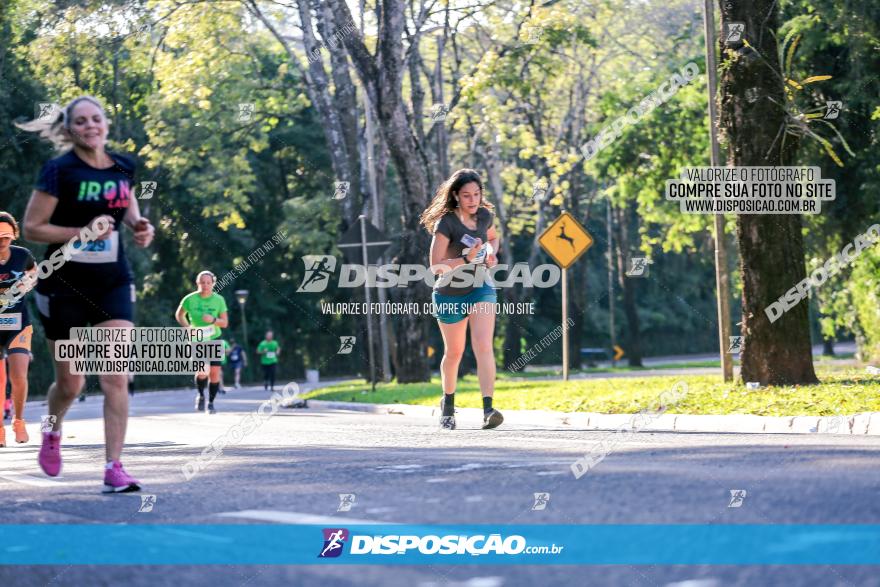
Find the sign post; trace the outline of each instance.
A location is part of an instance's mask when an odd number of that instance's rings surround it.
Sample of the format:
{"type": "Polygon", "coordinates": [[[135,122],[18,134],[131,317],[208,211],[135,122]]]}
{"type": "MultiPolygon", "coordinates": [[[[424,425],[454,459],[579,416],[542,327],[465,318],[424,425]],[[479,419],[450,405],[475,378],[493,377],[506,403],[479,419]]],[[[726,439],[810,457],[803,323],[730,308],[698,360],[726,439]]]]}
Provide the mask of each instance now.
{"type": "Polygon", "coordinates": [[[595,242],[583,226],[568,212],[563,211],[560,215],[542,234],[538,240],[540,245],[561,268],[562,272],[562,340],[563,380],[569,380],[568,310],[567,268],[574,264],[579,258],[595,242]]]}
{"type": "Polygon", "coordinates": [[[562,320],[561,324],[562,330],[562,340],[563,380],[567,381],[569,377],[569,354],[568,331],[567,325],[568,321],[568,307],[567,284],[567,268],[562,268],[562,320]]]}
{"type": "MultiPolygon", "coordinates": [[[[366,270],[371,263],[377,262],[382,253],[391,243],[383,233],[370,223],[365,215],[360,215],[357,219],[358,225],[353,225],[343,236],[337,246],[342,250],[347,259],[360,261],[366,270]]],[[[372,320],[369,310],[371,302],[371,294],[368,280],[365,284],[366,320],[368,339],[368,357],[370,369],[370,380],[373,392],[375,391],[376,379],[374,353],[372,320]]]]}

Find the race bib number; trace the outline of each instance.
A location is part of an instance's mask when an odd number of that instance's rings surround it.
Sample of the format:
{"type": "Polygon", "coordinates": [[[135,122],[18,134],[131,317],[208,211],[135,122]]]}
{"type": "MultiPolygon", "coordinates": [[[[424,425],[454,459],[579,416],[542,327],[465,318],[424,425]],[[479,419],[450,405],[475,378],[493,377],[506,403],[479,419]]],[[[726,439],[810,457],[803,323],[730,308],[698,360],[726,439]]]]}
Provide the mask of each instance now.
{"type": "MultiPolygon", "coordinates": [[[[491,243],[487,242],[482,245],[472,263],[475,264],[482,264],[486,262],[487,256],[494,253],[491,243]]],[[[468,246],[467,248],[463,249],[462,254],[467,256],[470,252],[473,246],[468,246]]],[[[471,244],[476,241],[472,237],[472,240],[471,244]]],[[[462,243],[465,240],[463,236],[462,243]]]]}
{"type": "Polygon", "coordinates": [[[111,236],[105,239],[92,241],[84,244],[80,241],[76,241],[73,246],[74,253],[70,261],[81,263],[112,263],[117,261],[119,244],[119,231],[113,231],[111,236]]]}
{"type": "Polygon", "coordinates": [[[273,351],[267,351],[266,353],[266,357],[269,359],[274,359],[276,355],[277,354],[273,351]]]}
{"type": "Polygon", "coordinates": [[[9,331],[17,331],[22,329],[22,317],[21,313],[0,313],[0,330],[9,331]]]}
{"type": "Polygon", "coordinates": [[[201,340],[209,340],[215,333],[214,326],[207,326],[205,327],[193,327],[192,330],[193,336],[196,337],[198,332],[201,332],[201,340]]]}

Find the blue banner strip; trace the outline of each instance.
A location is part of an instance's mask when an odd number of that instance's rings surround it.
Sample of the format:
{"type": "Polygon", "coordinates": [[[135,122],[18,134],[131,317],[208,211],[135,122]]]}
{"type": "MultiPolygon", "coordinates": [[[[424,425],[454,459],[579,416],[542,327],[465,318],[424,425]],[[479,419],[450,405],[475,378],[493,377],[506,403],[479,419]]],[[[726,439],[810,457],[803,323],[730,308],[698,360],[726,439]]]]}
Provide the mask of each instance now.
{"type": "Polygon", "coordinates": [[[373,564],[383,565],[462,564],[520,565],[635,564],[799,565],[803,564],[880,565],[880,525],[443,525],[355,525],[334,527],[271,524],[193,525],[137,524],[131,525],[0,525],[0,536],[8,537],[0,548],[0,565],[234,565],[373,564]]]}

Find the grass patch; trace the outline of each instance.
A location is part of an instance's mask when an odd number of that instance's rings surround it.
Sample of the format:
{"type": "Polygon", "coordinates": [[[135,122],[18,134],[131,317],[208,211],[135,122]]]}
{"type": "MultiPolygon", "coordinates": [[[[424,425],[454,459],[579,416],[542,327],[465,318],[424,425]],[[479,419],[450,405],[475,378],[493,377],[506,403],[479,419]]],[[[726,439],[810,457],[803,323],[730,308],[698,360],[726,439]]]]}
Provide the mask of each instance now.
{"type": "MultiPolygon", "coordinates": [[[[615,368],[607,367],[591,367],[574,370],[570,370],[571,375],[581,373],[586,374],[601,373],[624,372],[636,372],[648,370],[678,369],[693,368],[720,368],[720,360],[705,360],[701,361],[693,361],[672,363],[642,367],[619,366],[615,368]]],[[[559,369],[547,369],[528,371],[523,371],[512,373],[506,370],[498,372],[497,379],[514,379],[548,377],[561,377],[562,372],[560,367],[559,369]]],[[[735,366],[739,364],[739,361],[734,361],[735,366]]]]}
{"type": "MultiPolygon", "coordinates": [[[[880,412],[880,379],[866,374],[862,367],[816,366],[821,384],[810,386],[780,386],[751,390],[740,384],[725,384],[715,375],[640,377],[597,379],[532,381],[528,379],[500,379],[496,382],[495,405],[501,409],[537,409],[567,412],[634,413],[642,409],[656,407],[658,395],[683,379],[688,385],[688,392],[682,401],[669,408],[669,413],[688,414],[748,414],[774,416],[803,415],[824,416],[862,412],[880,412]]],[[[369,385],[363,382],[340,384],[316,390],[304,396],[312,399],[374,403],[399,403],[434,406],[440,401],[440,380],[435,378],[429,383],[401,384],[378,384],[375,393],[371,393],[369,385]]],[[[482,406],[478,383],[474,375],[459,381],[455,406],[477,408],[482,406]]]]}

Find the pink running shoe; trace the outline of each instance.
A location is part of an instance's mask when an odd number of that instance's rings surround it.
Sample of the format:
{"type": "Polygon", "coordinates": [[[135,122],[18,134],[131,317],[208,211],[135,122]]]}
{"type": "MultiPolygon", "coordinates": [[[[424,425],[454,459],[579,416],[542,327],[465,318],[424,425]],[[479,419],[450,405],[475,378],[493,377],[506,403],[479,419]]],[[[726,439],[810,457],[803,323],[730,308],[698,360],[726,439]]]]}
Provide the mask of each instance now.
{"type": "Polygon", "coordinates": [[[104,485],[103,493],[111,493],[132,492],[140,490],[139,482],[126,473],[120,461],[113,461],[111,468],[105,468],[104,485]]]}
{"type": "Polygon", "coordinates": [[[43,471],[48,475],[52,477],[58,476],[61,470],[62,463],[60,451],[61,432],[42,432],[42,445],[39,452],[38,462],[43,471]]]}

